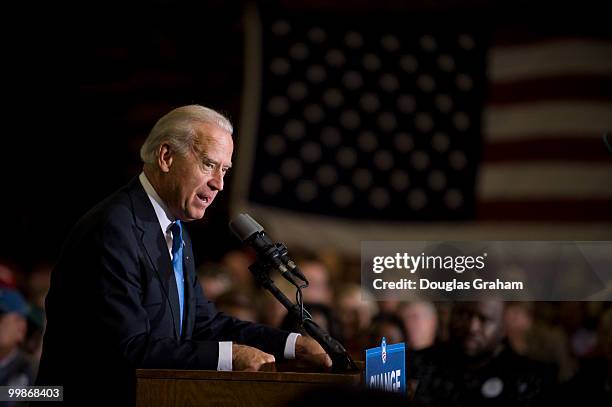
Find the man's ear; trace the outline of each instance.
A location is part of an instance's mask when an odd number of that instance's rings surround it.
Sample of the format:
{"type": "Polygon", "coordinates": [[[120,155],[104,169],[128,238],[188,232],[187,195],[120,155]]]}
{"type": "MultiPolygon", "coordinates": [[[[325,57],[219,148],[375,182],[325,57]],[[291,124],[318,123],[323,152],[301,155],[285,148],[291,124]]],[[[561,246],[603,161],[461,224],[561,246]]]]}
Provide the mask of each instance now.
{"type": "Polygon", "coordinates": [[[160,169],[163,173],[169,172],[173,162],[173,152],[171,148],[168,144],[164,143],[160,145],[158,152],[158,158],[157,162],[160,169]]]}

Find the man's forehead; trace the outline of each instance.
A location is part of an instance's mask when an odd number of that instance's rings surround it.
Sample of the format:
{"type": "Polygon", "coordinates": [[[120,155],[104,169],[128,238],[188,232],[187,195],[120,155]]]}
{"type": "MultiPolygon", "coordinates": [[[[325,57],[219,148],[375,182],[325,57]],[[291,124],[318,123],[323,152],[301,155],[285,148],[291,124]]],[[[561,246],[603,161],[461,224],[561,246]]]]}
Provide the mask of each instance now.
{"type": "Polygon", "coordinates": [[[232,136],[228,131],[217,125],[212,123],[199,123],[194,126],[196,133],[198,141],[206,143],[209,142],[228,142],[233,143],[232,136]]]}
{"type": "Polygon", "coordinates": [[[485,316],[489,318],[496,318],[502,314],[503,308],[503,303],[496,301],[481,301],[479,302],[473,302],[461,303],[457,306],[457,310],[464,313],[468,313],[472,314],[485,316]]]}
{"type": "Polygon", "coordinates": [[[199,153],[208,155],[213,152],[224,153],[231,155],[233,152],[233,140],[231,134],[225,130],[213,124],[202,124],[196,127],[196,135],[195,146],[199,153]]]}
{"type": "Polygon", "coordinates": [[[488,319],[495,320],[501,319],[503,314],[503,304],[499,302],[495,301],[487,301],[478,303],[477,310],[479,314],[488,318],[488,319]]]}

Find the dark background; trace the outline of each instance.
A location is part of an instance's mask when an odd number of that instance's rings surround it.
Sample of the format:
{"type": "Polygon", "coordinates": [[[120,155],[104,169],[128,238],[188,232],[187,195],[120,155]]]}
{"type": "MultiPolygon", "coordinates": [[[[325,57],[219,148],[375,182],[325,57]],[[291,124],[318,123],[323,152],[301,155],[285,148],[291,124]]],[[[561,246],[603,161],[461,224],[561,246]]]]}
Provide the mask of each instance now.
{"type": "MultiPolygon", "coordinates": [[[[17,144],[4,152],[10,164],[2,176],[4,217],[8,224],[3,239],[1,257],[8,258],[28,268],[28,264],[43,259],[54,261],[69,230],[87,210],[140,172],[139,148],[156,120],[174,107],[195,103],[213,107],[227,113],[235,122],[239,115],[243,61],[242,52],[241,3],[203,2],[154,3],[124,6],[110,4],[49,10],[17,10],[18,22],[8,35],[10,50],[5,61],[9,68],[6,78],[11,92],[8,120],[14,124],[4,138],[17,144]]],[[[197,242],[207,240],[206,258],[218,256],[222,246],[234,244],[227,232],[227,193],[221,194],[203,222],[190,227],[197,242]]]]}

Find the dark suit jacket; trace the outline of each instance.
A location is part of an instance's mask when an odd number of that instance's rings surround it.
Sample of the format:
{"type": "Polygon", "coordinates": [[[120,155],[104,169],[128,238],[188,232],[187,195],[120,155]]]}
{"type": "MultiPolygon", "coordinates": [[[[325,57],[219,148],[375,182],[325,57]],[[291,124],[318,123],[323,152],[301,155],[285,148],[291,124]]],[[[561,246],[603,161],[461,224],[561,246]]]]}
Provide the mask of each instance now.
{"type": "Polygon", "coordinates": [[[214,305],[205,298],[195,272],[192,247],[188,234],[184,233],[185,306],[182,337],[179,333],[179,304],[173,269],[165,240],[152,205],[139,180],[135,179],[87,213],[77,224],[67,240],[51,277],[51,287],[46,300],[47,323],[37,385],[64,385],[64,401],[78,403],[107,400],[119,405],[133,403],[135,386],[134,368],[216,369],[218,361],[218,341],[229,340],[257,347],[282,359],[288,333],[259,324],[241,321],[217,311],[214,305]]]}

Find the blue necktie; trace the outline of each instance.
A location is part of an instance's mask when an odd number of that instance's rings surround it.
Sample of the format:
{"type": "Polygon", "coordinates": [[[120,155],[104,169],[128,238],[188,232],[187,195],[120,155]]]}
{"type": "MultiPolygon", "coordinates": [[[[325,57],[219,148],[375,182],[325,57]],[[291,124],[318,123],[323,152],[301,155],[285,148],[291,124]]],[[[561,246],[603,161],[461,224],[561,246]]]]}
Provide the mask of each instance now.
{"type": "Polygon", "coordinates": [[[184,287],[183,264],[183,258],[182,229],[180,220],[176,220],[171,227],[171,231],[173,236],[172,251],[172,262],[178,291],[178,295],[180,310],[180,332],[182,335],[182,326],[184,303],[184,287]]]}

